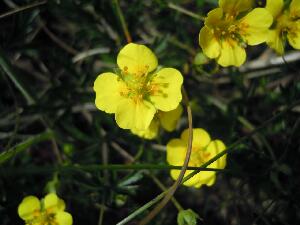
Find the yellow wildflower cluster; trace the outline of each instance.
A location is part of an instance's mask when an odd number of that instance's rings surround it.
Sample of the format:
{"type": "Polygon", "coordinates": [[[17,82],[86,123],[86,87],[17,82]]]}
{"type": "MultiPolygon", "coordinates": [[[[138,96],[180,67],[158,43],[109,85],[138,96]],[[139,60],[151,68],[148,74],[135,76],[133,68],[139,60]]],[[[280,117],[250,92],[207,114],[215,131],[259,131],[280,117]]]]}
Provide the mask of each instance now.
{"type": "Polygon", "coordinates": [[[205,55],[210,58],[216,59],[217,63],[224,67],[229,66],[240,66],[246,61],[246,53],[245,49],[247,45],[257,45],[265,42],[279,54],[283,55],[285,44],[287,39],[290,45],[296,49],[300,49],[300,0],[292,0],[289,5],[285,4],[284,0],[267,0],[265,8],[252,8],[253,0],[219,0],[219,7],[210,11],[206,17],[204,27],[200,30],[199,39],[199,43],[205,55]]]}
{"type": "Polygon", "coordinates": [[[45,198],[40,201],[37,197],[33,196],[28,196],[23,199],[18,208],[18,213],[20,217],[24,220],[26,225],[72,225],[73,221],[72,217],[69,213],[64,211],[65,209],[65,204],[63,200],[59,198],[55,193],[51,193],[47,195],[46,194],[45,198]]]}
{"type": "Polygon", "coordinates": [[[292,0],[289,6],[285,6],[283,0],[267,0],[266,8],[272,15],[274,19],[274,23],[270,30],[269,37],[267,44],[277,52],[277,53],[282,55],[284,52],[284,46],[287,38],[289,43],[292,47],[296,49],[300,49],[300,0],[292,0]]]}
{"type": "MultiPolygon", "coordinates": [[[[221,140],[212,140],[207,132],[203,129],[199,128],[195,128],[193,131],[193,136],[192,151],[190,159],[188,166],[194,167],[198,167],[205,163],[211,159],[226,148],[224,144],[221,140]]],[[[171,165],[182,166],[184,162],[186,154],[188,142],[188,129],[185,129],[181,135],[180,139],[173,139],[168,142],[167,147],[167,162],[171,165]]],[[[216,172],[210,171],[202,171],[185,182],[184,185],[199,188],[203,185],[212,186],[215,182],[216,176],[216,172]]],[[[221,169],[225,168],[226,164],[226,154],[214,162],[206,168],[216,168],[221,169]]],[[[175,181],[178,177],[181,171],[177,170],[171,170],[171,176],[175,181]]],[[[194,171],[189,169],[184,175],[187,176],[194,171]]]]}
{"type": "Polygon", "coordinates": [[[156,56],[150,49],[143,45],[131,43],[123,47],[119,53],[117,58],[117,62],[119,69],[119,73],[113,73],[109,72],[100,74],[97,78],[94,84],[94,89],[96,93],[96,98],[95,103],[97,108],[106,112],[115,114],[115,119],[120,128],[132,130],[134,133],[151,138],[154,134],[157,127],[157,118],[161,118],[160,114],[174,110],[178,107],[182,99],[181,88],[183,82],[183,78],[180,72],[173,68],[164,68],[157,70],[158,62],[156,56]]]}
{"type": "Polygon", "coordinates": [[[219,0],[219,8],[214,9],[208,13],[207,17],[205,20],[205,25],[201,30],[199,36],[199,42],[204,53],[207,57],[216,59],[218,64],[225,66],[240,66],[246,61],[246,54],[245,47],[248,45],[257,45],[267,41],[268,37],[268,30],[273,21],[272,15],[264,8],[258,8],[252,9],[252,0],[219,0]]]}

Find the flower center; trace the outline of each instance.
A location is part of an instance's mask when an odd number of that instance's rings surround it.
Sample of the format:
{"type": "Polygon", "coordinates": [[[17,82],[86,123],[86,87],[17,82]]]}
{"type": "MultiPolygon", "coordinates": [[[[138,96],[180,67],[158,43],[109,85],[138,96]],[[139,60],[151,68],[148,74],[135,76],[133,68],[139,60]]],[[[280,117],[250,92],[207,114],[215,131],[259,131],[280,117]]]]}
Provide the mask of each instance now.
{"type": "Polygon", "coordinates": [[[190,159],[189,166],[193,166],[196,167],[200,166],[204,163],[208,161],[211,157],[211,153],[207,152],[206,149],[202,148],[194,148],[193,146],[190,159]]]}
{"type": "Polygon", "coordinates": [[[42,225],[58,225],[58,223],[55,218],[55,214],[50,212],[45,211],[39,212],[41,211],[35,211],[34,214],[34,218],[29,221],[26,221],[26,224],[31,225],[39,224],[42,225]]]}
{"type": "Polygon", "coordinates": [[[140,102],[151,94],[156,91],[157,87],[157,85],[151,83],[151,76],[148,71],[150,66],[146,65],[144,67],[140,68],[137,69],[135,73],[129,73],[128,71],[128,67],[125,66],[121,72],[120,76],[123,82],[125,83],[120,90],[120,95],[123,96],[133,99],[136,103],[140,102]]]}
{"type": "Polygon", "coordinates": [[[244,23],[235,23],[233,19],[231,17],[229,18],[224,18],[224,20],[222,21],[220,21],[219,25],[215,28],[213,29],[213,33],[218,40],[225,41],[229,43],[236,42],[238,42],[243,43],[242,36],[245,32],[246,34],[246,29],[248,28],[248,24],[244,23]]]}

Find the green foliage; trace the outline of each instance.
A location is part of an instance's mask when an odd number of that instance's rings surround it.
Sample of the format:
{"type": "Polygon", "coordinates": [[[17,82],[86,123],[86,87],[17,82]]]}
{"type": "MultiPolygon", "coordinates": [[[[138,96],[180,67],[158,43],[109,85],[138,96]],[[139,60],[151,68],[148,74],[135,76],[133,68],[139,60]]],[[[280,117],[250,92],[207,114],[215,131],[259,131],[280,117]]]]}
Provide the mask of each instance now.
{"type": "Polygon", "coordinates": [[[199,217],[193,210],[189,209],[185,210],[179,211],[177,218],[177,221],[178,225],[197,225],[197,219],[199,219],[199,217]]]}
{"type": "MultiPolygon", "coordinates": [[[[131,214],[133,221],[126,224],[133,224],[143,218],[163,195],[157,196],[167,187],[173,184],[166,163],[165,145],[172,138],[177,138],[187,126],[187,117],[185,113],[173,133],[161,132],[157,139],[152,141],[142,140],[128,131],[118,128],[112,116],[96,109],[94,105],[95,95],[92,89],[94,81],[99,73],[116,70],[116,55],[126,41],[118,15],[111,0],[49,0],[44,4],[0,17],[0,201],[0,223],[4,225],[23,224],[17,214],[17,208],[24,196],[35,195],[41,198],[49,191],[55,191],[66,203],[67,209],[73,216],[74,224],[116,224],[131,214]],[[150,201],[147,207],[141,208],[150,201]]],[[[176,203],[170,203],[150,224],[174,225],[181,205],[191,210],[179,211],[180,224],[195,224],[197,214],[203,221],[197,220],[198,224],[299,224],[300,218],[299,208],[300,196],[299,189],[300,137],[299,101],[300,97],[299,64],[299,51],[287,50],[284,60],[262,45],[248,48],[248,61],[240,68],[220,68],[212,61],[206,62],[198,43],[198,33],[203,24],[200,18],[217,5],[216,0],[180,1],[126,1],[120,0],[120,6],[133,41],[145,44],[155,51],[161,65],[179,69],[184,75],[184,84],[189,96],[193,113],[193,126],[205,128],[213,137],[223,140],[228,147],[236,143],[228,156],[226,170],[217,173],[216,185],[199,189],[180,187],[175,196],[176,203]],[[185,9],[195,14],[188,15],[179,11],[174,5],[185,9]]],[[[1,14],[37,2],[32,0],[6,0],[0,2],[1,14]]]]}

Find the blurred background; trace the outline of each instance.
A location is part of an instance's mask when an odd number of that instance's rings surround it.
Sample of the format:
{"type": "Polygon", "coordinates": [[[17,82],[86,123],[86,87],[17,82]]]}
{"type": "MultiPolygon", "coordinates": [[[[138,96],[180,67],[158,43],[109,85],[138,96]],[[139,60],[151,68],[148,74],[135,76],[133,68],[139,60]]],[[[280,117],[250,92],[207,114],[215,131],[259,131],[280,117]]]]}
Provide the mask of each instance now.
{"type": "MultiPolygon", "coordinates": [[[[17,208],[24,196],[31,195],[42,197],[49,191],[56,189],[59,196],[66,201],[67,211],[71,213],[75,224],[115,224],[162,192],[161,184],[168,187],[173,183],[167,170],[137,169],[133,170],[113,169],[108,166],[114,164],[126,165],[132,163],[166,165],[165,145],[172,138],[179,137],[180,133],[188,127],[186,112],[182,116],[175,131],[171,133],[163,132],[154,140],[144,140],[117,126],[113,116],[96,109],[94,105],[95,94],[92,88],[94,80],[101,72],[114,71],[118,52],[127,43],[120,21],[119,6],[122,11],[130,33],[134,42],[147,45],[156,53],[160,65],[177,68],[184,74],[184,85],[190,99],[193,112],[193,126],[206,129],[214,139],[222,139],[227,146],[237,142],[232,153],[227,156],[227,168],[218,174],[216,184],[211,187],[194,188],[180,187],[174,197],[184,209],[191,209],[199,215],[198,224],[216,225],[255,224],[300,224],[300,182],[299,178],[300,152],[300,88],[299,73],[300,52],[288,48],[285,57],[279,57],[264,44],[247,49],[247,62],[240,68],[221,68],[204,57],[198,43],[198,35],[207,12],[218,5],[217,0],[148,1],[82,0],[54,0],[42,1],[20,0],[2,0],[0,4],[0,218],[0,225],[24,224],[17,214],[17,208]],[[256,134],[240,139],[261,127],[256,134]],[[96,165],[107,165],[108,170],[104,170],[96,165]]],[[[175,225],[178,211],[170,202],[150,224],[175,225]]],[[[146,211],[127,224],[134,224],[146,215],[146,211]]],[[[258,1],[257,6],[264,6],[264,2],[258,1]]]]}

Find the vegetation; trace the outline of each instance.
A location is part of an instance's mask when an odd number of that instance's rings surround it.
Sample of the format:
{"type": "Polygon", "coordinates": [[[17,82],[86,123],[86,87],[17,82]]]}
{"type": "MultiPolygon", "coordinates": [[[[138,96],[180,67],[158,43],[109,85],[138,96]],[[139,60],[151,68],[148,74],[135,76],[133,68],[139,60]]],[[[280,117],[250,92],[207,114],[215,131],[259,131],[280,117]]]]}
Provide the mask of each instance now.
{"type": "MultiPolygon", "coordinates": [[[[298,224],[300,220],[299,166],[300,162],[300,90],[299,69],[300,53],[289,38],[283,56],[279,55],[265,43],[246,47],[247,59],[240,67],[221,67],[215,60],[207,58],[199,45],[199,33],[208,12],[218,6],[218,0],[147,1],[101,0],[64,0],[32,1],[2,0],[0,4],[0,89],[0,225],[25,224],[18,214],[18,208],[24,197],[34,195],[40,200],[54,191],[65,203],[67,212],[73,216],[73,224],[139,224],[163,198],[174,182],[170,174],[170,169],[180,171],[183,167],[168,164],[166,147],[170,140],[179,138],[182,132],[188,128],[204,128],[210,135],[212,140],[220,139],[226,146],[226,168],[216,168],[216,180],[212,186],[203,185],[199,188],[180,185],[169,203],[151,220],[150,225],[199,224],[298,224]],[[118,53],[130,41],[148,46],[155,54],[160,66],[176,68],[184,76],[183,112],[174,131],[161,130],[153,140],[144,139],[125,129],[121,129],[115,121],[114,116],[96,108],[95,101],[94,82],[100,73],[118,71],[116,61],[118,53]],[[192,126],[191,117],[187,112],[191,108],[192,126]]],[[[189,174],[209,169],[208,162],[188,168],[189,174]]],[[[265,7],[264,3],[257,1],[256,7],[265,7]]],[[[279,29],[276,22],[271,28],[279,29]]],[[[286,9],[291,1],[285,1],[286,9]]]]}

